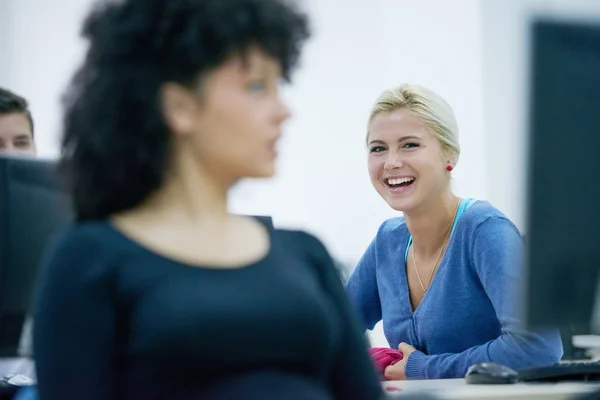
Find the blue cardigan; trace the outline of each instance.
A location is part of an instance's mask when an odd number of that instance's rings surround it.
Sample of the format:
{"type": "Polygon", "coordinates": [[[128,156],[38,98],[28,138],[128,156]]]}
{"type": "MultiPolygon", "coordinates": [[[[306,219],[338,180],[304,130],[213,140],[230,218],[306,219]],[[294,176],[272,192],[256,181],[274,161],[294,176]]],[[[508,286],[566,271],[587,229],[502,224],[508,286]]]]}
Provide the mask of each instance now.
{"type": "Polygon", "coordinates": [[[518,229],[499,211],[486,201],[476,201],[467,209],[462,201],[462,213],[455,223],[449,245],[431,285],[417,309],[413,312],[411,307],[406,275],[405,258],[410,236],[403,217],[393,218],[384,222],[347,283],[347,292],[369,330],[382,319],[386,338],[391,347],[397,349],[399,342],[405,342],[418,349],[407,359],[406,374],[408,379],[462,378],[470,365],[481,362],[496,362],[515,369],[558,362],[563,354],[559,331],[527,332],[520,325],[518,309],[523,246],[518,229]]]}

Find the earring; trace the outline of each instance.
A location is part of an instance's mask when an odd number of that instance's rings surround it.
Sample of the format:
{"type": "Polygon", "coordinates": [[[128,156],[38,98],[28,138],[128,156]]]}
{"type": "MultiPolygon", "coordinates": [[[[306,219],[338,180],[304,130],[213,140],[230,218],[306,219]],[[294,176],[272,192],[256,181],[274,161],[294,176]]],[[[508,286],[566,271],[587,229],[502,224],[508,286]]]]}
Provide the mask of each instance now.
{"type": "Polygon", "coordinates": [[[453,166],[449,165],[446,167],[447,171],[449,171],[449,172],[453,170],[453,166]]]}

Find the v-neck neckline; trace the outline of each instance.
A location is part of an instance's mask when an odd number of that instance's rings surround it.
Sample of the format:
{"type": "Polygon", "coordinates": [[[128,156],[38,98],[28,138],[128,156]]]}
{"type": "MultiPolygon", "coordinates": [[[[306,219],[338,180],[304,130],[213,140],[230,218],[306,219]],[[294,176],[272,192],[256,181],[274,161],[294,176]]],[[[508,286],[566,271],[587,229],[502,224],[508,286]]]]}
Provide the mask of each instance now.
{"type": "Polygon", "coordinates": [[[475,201],[475,199],[469,198],[463,198],[459,203],[457,213],[455,216],[446,248],[441,258],[438,266],[422,298],[417,307],[413,309],[411,298],[411,292],[408,277],[408,252],[412,242],[412,237],[409,231],[409,236],[404,253],[403,261],[404,259],[404,282],[407,292],[406,299],[411,316],[416,315],[429,296],[429,292],[433,289],[436,279],[443,267],[446,263],[456,228],[462,215],[475,201]]]}
{"type": "MultiPolygon", "coordinates": [[[[407,304],[411,315],[415,316],[429,297],[430,297],[429,292],[434,289],[437,276],[439,275],[443,268],[446,262],[454,234],[452,233],[448,241],[448,244],[441,259],[438,267],[431,280],[427,289],[424,293],[422,298],[417,307],[413,309],[411,298],[411,291],[408,278],[408,260],[404,264],[404,269],[405,271],[404,276],[405,284],[407,292],[407,304]]],[[[407,246],[411,246],[408,243],[407,246]]]]}

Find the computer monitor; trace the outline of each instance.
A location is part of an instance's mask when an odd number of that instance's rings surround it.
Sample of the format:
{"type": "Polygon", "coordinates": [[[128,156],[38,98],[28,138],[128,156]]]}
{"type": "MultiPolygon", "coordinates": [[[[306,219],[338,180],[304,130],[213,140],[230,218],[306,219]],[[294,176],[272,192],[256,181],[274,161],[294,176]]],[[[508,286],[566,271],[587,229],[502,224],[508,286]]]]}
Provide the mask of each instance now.
{"type": "Polygon", "coordinates": [[[0,357],[11,357],[17,355],[25,319],[28,316],[42,254],[47,243],[54,233],[71,220],[70,204],[66,193],[61,190],[54,162],[28,158],[22,158],[0,155],[0,357]]]}
{"type": "Polygon", "coordinates": [[[592,333],[591,324],[598,283],[600,264],[600,23],[568,21],[560,21],[555,18],[546,20],[539,18],[532,23],[530,34],[531,55],[529,73],[529,135],[526,222],[526,267],[524,319],[528,328],[550,327],[570,328],[582,333],[592,333]]]}

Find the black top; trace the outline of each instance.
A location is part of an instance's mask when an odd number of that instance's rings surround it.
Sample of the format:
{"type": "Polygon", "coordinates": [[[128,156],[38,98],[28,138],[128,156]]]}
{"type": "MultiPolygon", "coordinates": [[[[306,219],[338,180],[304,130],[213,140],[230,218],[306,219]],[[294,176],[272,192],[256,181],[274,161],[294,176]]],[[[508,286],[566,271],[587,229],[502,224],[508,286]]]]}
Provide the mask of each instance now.
{"type": "Polygon", "coordinates": [[[303,232],[271,230],[271,246],[268,255],[255,263],[239,269],[200,268],[184,264],[161,256],[127,238],[107,222],[88,222],[71,227],[58,238],[45,258],[34,325],[34,346],[41,400],[98,399],[315,399],[376,399],[383,393],[367,351],[365,341],[331,259],[323,245],[315,238],[303,232]]]}

